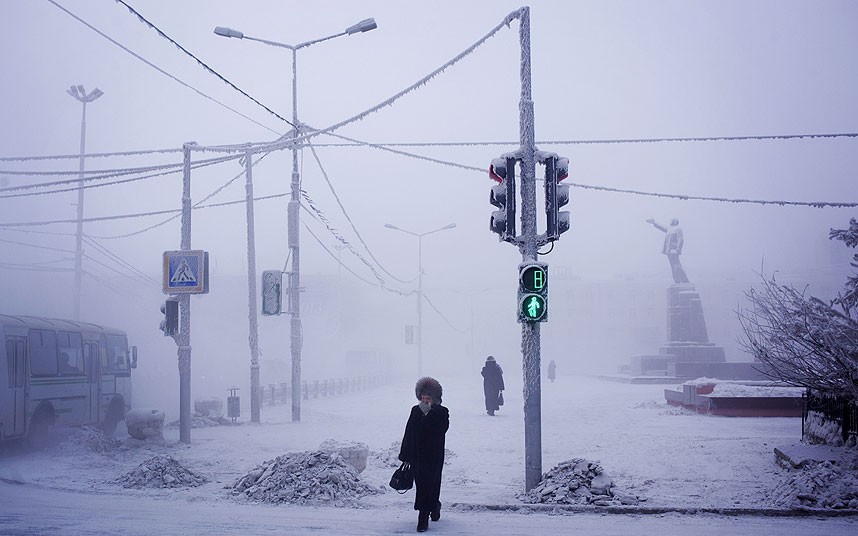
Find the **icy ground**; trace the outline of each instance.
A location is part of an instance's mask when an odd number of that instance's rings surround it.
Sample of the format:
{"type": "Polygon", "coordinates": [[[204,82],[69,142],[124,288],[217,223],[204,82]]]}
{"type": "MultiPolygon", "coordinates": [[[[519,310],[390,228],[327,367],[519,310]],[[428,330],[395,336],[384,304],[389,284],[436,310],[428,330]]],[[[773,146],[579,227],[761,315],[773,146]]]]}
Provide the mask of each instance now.
{"type": "MultiPolygon", "coordinates": [[[[143,442],[122,435],[108,442],[85,430],[68,431],[62,444],[34,454],[7,447],[0,457],[0,534],[48,534],[65,532],[35,531],[41,520],[30,518],[23,498],[56,495],[56,501],[73,500],[83,514],[114,496],[117,505],[139,501],[141,513],[168,507],[160,528],[185,527],[172,533],[195,533],[171,515],[208,516],[197,512],[203,505],[267,519],[277,515],[272,508],[296,513],[296,524],[308,507],[254,502],[249,494],[235,494],[233,488],[242,477],[286,454],[316,452],[323,441],[362,442],[370,448],[366,469],[358,475],[361,484],[381,493],[360,494],[357,511],[371,510],[406,533],[413,532],[413,490],[401,496],[386,486],[409,409],[415,402],[411,379],[366,391],[303,401],[301,423],[292,422],[289,406],[262,406],[262,423],[249,424],[247,400],[241,400],[245,412],[239,424],[192,428],[191,445],[178,443],[178,429],[164,429],[165,441],[143,442]],[[169,456],[191,475],[194,486],[124,485],[151,481],[134,472],[152,458],[169,456]]],[[[662,386],[623,384],[583,377],[560,376],[555,383],[542,383],[542,470],[546,474],[559,464],[575,459],[598,465],[619,497],[634,498],[644,508],[709,509],[780,509],[809,504],[833,506],[858,490],[855,470],[853,451],[845,451],[842,465],[821,464],[801,472],[777,465],[773,448],[801,447],[801,418],[730,418],[701,415],[665,404],[662,386]],[[798,496],[816,494],[812,504],[798,496]]],[[[468,378],[438,378],[444,386],[444,404],[450,409],[451,425],[447,438],[448,458],[442,485],[443,521],[497,507],[524,506],[524,464],[523,413],[519,379],[507,374],[506,405],[492,418],[483,410],[481,382],[478,373],[468,378]]],[[[806,534],[809,526],[855,529],[858,534],[858,518],[798,520],[806,534]]],[[[317,507],[318,518],[350,526],[343,508],[317,507]]],[[[548,529],[554,520],[520,526],[548,529]]],[[[769,519],[772,528],[788,521],[769,519]]],[[[160,458],[163,467],[173,467],[167,458],[160,458]]],[[[430,528],[439,532],[445,526],[440,522],[430,528]]]]}

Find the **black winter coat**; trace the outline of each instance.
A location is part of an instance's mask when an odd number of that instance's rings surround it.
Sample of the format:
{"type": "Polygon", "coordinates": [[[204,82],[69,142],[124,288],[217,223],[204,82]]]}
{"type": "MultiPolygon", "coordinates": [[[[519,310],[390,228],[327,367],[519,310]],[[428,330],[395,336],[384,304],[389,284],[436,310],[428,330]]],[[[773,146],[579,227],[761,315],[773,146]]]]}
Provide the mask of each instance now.
{"type": "Polygon", "coordinates": [[[440,507],[439,496],[445,449],[445,435],[449,427],[449,413],[447,408],[438,404],[433,404],[429,412],[424,416],[418,405],[412,407],[406,426],[398,460],[412,464],[415,479],[416,493],[414,509],[420,511],[434,511],[440,507]]]}
{"type": "Polygon", "coordinates": [[[484,387],[485,405],[487,410],[494,411],[499,409],[498,400],[499,392],[505,389],[503,378],[503,372],[500,366],[496,362],[490,361],[485,364],[481,372],[483,379],[484,387]]]}

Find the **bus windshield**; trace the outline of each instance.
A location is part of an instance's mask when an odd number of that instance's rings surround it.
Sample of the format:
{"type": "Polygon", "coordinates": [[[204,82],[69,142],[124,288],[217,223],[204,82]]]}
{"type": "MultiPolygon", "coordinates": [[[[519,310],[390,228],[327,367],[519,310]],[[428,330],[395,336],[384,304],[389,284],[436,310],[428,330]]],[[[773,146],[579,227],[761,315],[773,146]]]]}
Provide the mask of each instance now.
{"type": "Polygon", "coordinates": [[[103,372],[123,374],[130,374],[130,360],[126,336],[122,335],[106,335],[107,349],[107,363],[103,363],[103,372]]]}

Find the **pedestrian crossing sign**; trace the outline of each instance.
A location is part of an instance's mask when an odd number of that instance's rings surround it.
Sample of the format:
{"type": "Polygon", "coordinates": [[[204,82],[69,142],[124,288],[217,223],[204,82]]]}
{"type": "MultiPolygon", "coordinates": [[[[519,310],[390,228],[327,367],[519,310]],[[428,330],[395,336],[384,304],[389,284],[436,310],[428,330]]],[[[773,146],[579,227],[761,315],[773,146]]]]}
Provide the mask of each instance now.
{"type": "Polygon", "coordinates": [[[183,250],[181,251],[164,251],[163,256],[163,292],[167,294],[188,293],[208,293],[208,253],[202,250],[183,250]]]}

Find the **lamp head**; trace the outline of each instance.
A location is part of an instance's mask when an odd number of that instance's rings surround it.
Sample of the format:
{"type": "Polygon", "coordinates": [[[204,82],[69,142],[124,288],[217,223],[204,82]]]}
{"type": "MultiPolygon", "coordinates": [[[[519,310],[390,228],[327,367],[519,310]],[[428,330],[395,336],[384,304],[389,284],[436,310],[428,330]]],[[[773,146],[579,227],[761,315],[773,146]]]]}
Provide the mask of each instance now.
{"type": "Polygon", "coordinates": [[[232,38],[237,38],[241,39],[245,36],[242,32],[226,27],[222,27],[218,26],[213,30],[215,34],[225,37],[232,38]]]}
{"type": "Polygon", "coordinates": [[[374,18],[367,18],[347,28],[345,32],[350,35],[357,33],[361,33],[369,31],[378,28],[374,18]]]}

